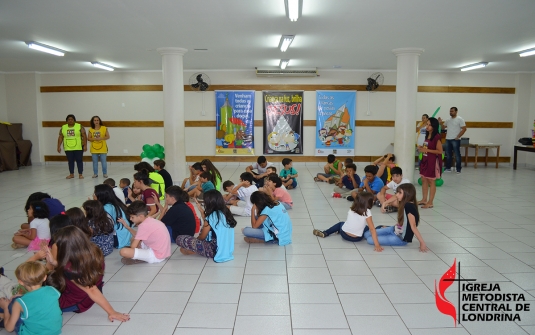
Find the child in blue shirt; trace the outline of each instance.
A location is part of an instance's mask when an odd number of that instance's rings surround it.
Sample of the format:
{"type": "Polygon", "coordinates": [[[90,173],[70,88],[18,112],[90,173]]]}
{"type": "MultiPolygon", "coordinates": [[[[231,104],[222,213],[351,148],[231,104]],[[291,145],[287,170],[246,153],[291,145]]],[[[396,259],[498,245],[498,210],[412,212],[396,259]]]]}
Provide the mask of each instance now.
{"type": "Polygon", "coordinates": [[[377,195],[381,190],[384,184],[380,177],[376,177],[377,169],[374,165],[367,165],[364,170],[366,176],[361,182],[358,189],[352,192],[351,196],[347,197],[347,201],[353,201],[356,196],[358,192],[366,191],[374,195],[374,203],[377,199],[377,195]]]}
{"type": "Polygon", "coordinates": [[[292,189],[297,187],[297,182],[296,178],[298,177],[298,173],[292,166],[292,160],[288,158],[284,158],[282,161],[282,166],[283,164],[284,168],[280,173],[280,176],[283,182],[283,185],[288,189],[292,189]]]}
{"type": "Polygon", "coordinates": [[[192,197],[202,199],[204,193],[210,190],[216,189],[215,188],[215,187],[211,180],[212,176],[209,171],[205,171],[200,174],[200,178],[199,179],[200,183],[196,188],[189,192],[189,196],[192,197]]]}
{"type": "Polygon", "coordinates": [[[337,186],[333,189],[335,193],[339,193],[342,197],[346,197],[350,195],[353,190],[358,188],[361,184],[361,180],[356,171],[357,168],[355,164],[351,163],[346,165],[345,174],[342,179],[336,182],[337,186]]]}

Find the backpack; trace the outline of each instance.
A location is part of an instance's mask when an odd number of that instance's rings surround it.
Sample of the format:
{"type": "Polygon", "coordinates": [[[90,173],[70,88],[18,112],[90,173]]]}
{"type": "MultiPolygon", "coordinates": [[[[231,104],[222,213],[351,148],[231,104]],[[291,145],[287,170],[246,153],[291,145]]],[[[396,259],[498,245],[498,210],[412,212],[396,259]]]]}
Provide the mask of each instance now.
{"type": "Polygon", "coordinates": [[[525,137],[527,138],[521,138],[517,141],[521,144],[524,145],[532,145],[533,143],[533,142],[532,138],[531,138],[525,137]]]}

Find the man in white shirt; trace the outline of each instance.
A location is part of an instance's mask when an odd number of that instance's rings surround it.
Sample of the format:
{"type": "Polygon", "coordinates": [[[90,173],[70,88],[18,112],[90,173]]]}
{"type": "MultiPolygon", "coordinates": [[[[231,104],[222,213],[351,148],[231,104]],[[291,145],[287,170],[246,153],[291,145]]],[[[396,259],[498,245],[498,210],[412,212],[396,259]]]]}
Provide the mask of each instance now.
{"type": "Polygon", "coordinates": [[[273,164],[267,161],[266,157],[264,156],[259,156],[257,159],[257,163],[255,163],[247,167],[246,168],[246,172],[248,172],[252,174],[254,179],[254,183],[255,183],[257,187],[263,187],[264,185],[264,178],[268,175],[267,170],[268,167],[273,166],[273,164]],[[257,169],[257,172],[252,171],[257,169]]]}
{"type": "Polygon", "coordinates": [[[439,116],[438,120],[441,124],[442,128],[447,130],[446,139],[446,164],[444,172],[451,172],[452,160],[452,154],[455,153],[456,165],[456,170],[457,174],[461,174],[461,161],[460,144],[462,135],[466,132],[466,126],[465,122],[461,117],[457,116],[458,111],[457,107],[451,107],[450,112],[451,119],[443,121],[439,116]]]}

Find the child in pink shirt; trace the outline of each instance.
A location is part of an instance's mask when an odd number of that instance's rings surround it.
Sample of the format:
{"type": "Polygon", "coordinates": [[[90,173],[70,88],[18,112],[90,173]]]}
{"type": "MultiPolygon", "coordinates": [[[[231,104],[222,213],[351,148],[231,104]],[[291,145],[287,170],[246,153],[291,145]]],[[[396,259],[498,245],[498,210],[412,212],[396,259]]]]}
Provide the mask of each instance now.
{"type": "Polygon", "coordinates": [[[171,248],[168,229],[162,222],[153,218],[148,216],[148,212],[147,207],[143,201],[134,201],[128,208],[128,214],[132,222],[139,227],[137,231],[129,227],[128,223],[121,219],[118,220],[132,233],[133,237],[130,247],[122,248],[119,253],[123,257],[121,261],[123,264],[128,265],[139,263],[158,263],[163,261],[171,255],[171,248]]]}
{"type": "Polygon", "coordinates": [[[293,202],[291,196],[287,190],[282,187],[282,181],[280,177],[275,174],[270,174],[267,178],[267,180],[264,187],[264,191],[272,197],[272,199],[276,200],[283,204],[286,210],[293,208],[293,202]]]}

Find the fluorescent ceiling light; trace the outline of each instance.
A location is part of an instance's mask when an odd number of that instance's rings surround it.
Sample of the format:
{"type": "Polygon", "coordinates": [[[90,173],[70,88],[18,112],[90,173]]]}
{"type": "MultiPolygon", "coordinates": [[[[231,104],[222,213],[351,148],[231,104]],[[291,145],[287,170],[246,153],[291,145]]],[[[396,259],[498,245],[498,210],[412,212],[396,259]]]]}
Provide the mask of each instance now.
{"type": "Polygon", "coordinates": [[[103,63],[97,62],[91,62],[92,65],[98,68],[100,68],[109,71],[114,71],[114,68],[111,66],[103,63]]]}
{"type": "Polygon", "coordinates": [[[529,49],[521,51],[519,54],[520,57],[525,57],[535,55],[535,48],[531,48],[533,49],[529,49]]]}
{"type": "Polygon", "coordinates": [[[53,47],[43,44],[35,42],[31,41],[33,42],[26,42],[29,48],[43,52],[44,52],[58,56],[64,56],[65,52],[63,50],[53,47]]]}
{"type": "Polygon", "coordinates": [[[285,5],[286,13],[290,21],[297,21],[302,12],[302,0],[285,0],[285,5]]]}
{"type": "Polygon", "coordinates": [[[280,68],[284,70],[288,65],[290,61],[289,59],[281,59],[280,64],[280,68]]]}
{"type": "Polygon", "coordinates": [[[293,35],[282,35],[281,38],[279,45],[282,52],[285,52],[291,44],[292,43],[295,36],[293,35]]]}
{"type": "Polygon", "coordinates": [[[476,63],[469,65],[466,66],[461,68],[461,71],[467,71],[476,69],[485,67],[486,65],[487,67],[488,62],[479,62],[481,63],[476,63]]]}

